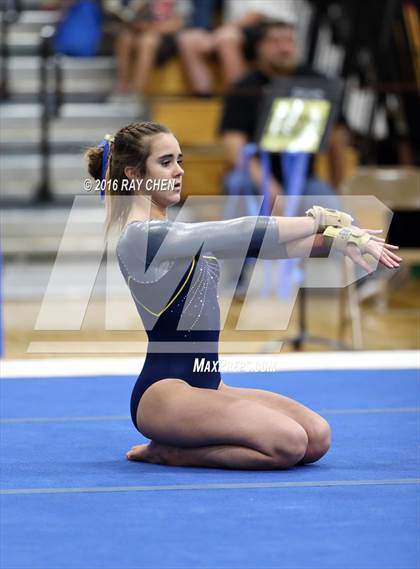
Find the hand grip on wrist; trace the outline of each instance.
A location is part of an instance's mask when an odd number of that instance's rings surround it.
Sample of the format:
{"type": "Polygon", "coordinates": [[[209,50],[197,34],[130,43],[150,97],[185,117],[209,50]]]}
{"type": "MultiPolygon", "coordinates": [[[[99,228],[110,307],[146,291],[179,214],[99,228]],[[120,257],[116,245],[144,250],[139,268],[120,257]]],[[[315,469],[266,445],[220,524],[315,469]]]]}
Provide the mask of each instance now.
{"type": "Polygon", "coordinates": [[[317,233],[323,233],[329,226],[336,227],[350,227],[354,219],[348,214],[341,211],[315,205],[306,211],[306,215],[314,218],[317,233]]]}
{"type": "Polygon", "coordinates": [[[366,244],[371,240],[371,235],[365,231],[355,226],[350,226],[348,227],[327,227],[323,233],[324,236],[332,241],[332,249],[343,253],[345,250],[347,245],[352,244],[358,247],[358,248],[362,254],[366,251],[366,244]]]}

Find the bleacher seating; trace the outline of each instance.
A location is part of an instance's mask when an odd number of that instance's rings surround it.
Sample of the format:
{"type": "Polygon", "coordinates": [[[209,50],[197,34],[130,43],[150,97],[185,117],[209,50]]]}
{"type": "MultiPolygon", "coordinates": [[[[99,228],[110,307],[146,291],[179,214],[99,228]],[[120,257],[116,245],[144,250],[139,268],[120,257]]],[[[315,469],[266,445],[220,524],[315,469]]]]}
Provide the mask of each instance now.
{"type": "MultiPolygon", "coordinates": [[[[40,32],[43,26],[52,25],[57,21],[58,15],[56,11],[35,9],[34,3],[23,2],[23,9],[17,21],[10,26],[8,42],[9,54],[8,69],[10,98],[2,104],[2,134],[0,148],[2,155],[1,174],[4,200],[26,203],[34,198],[40,175],[40,119],[42,108],[39,98],[40,32]]],[[[64,101],[59,117],[51,121],[51,147],[52,151],[51,170],[53,196],[71,196],[81,192],[81,180],[85,177],[81,156],[83,149],[101,139],[105,131],[112,131],[137,117],[132,109],[119,109],[106,104],[104,100],[112,86],[114,69],[112,57],[103,56],[95,58],[80,59],[61,57],[64,101]]]]}
{"type": "MultiPolygon", "coordinates": [[[[52,119],[50,136],[52,147],[51,169],[52,191],[54,197],[69,197],[82,192],[81,180],[86,176],[81,155],[84,149],[100,140],[105,132],[114,132],[123,125],[141,118],[134,106],[120,106],[106,102],[108,94],[112,91],[115,69],[113,58],[109,54],[91,58],[60,57],[63,77],[63,103],[59,117],[52,119]]],[[[42,26],[53,25],[59,16],[55,11],[35,9],[34,3],[26,3],[31,9],[23,11],[16,23],[10,25],[9,38],[9,86],[11,98],[2,105],[2,136],[0,147],[3,156],[2,165],[3,199],[26,202],[34,198],[40,175],[41,156],[39,147],[41,106],[39,102],[39,35],[42,26]]],[[[146,117],[168,124],[179,137],[188,158],[188,175],[185,187],[189,194],[196,193],[192,181],[197,182],[197,193],[218,193],[223,160],[217,141],[215,127],[220,110],[220,101],[216,99],[204,100],[178,97],[190,93],[179,61],[173,60],[154,71],[146,90],[151,100],[150,114],[146,117]],[[212,166],[212,171],[218,174],[209,176],[205,185],[201,175],[200,159],[212,166]],[[209,146],[210,155],[207,159],[203,146],[209,146]]]]}

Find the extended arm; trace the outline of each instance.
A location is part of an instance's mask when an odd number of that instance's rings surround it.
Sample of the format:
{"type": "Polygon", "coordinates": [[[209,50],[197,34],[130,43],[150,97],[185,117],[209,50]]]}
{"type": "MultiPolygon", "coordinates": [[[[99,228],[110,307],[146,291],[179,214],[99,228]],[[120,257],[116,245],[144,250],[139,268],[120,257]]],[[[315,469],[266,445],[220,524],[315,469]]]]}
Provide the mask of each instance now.
{"type": "Polygon", "coordinates": [[[187,262],[199,253],[210,253],[220,258],[232,258],[256,257],[268,259],[278,259],[292,257],[327,257],[331,248],[338,250],[368,271],[373,271],[362,255],[368,252],[382,264],[390,268],[397,268],[401,260],[395,253],[396,246],[385,244],[381,238],[374,236],[379,231],[363,230],[348,224],[352,218],[347,214],[315,206],[307,211],[308,217],[300,218],[280,218],[264,216],[256,217],[244,217],[224,221],[193,223],[184,223],[159,220],[133,222],[128,225],[122,235],[118,244],[117,251],[121,263],[127,267],[134,267],[139,274],[145,271],[150,275],[156,271],[160,274],[162,267],[166,272],[165,263],[183,259],[187,262]]]}
{"type": "Polygon", "coordinates": [[[325,230],[326,227],[348,227],[354,219],[346,213],[318,206],[314,206],[306,212],[306,217],[250,216],[227,220],[195,223],[174,222],[166,220],[138,221],[129,224],[120,239],[120,247],[130,251],[149,262],[157,255],[160,261],[194,257],[199,251],[210,251],[221,258],[240,257],[244,256],[274,259],[287,257],[286,243],[312,236],[325,230]]]}
{"type": "Polygon", "coordinates": [[[204,252],[209,251],[221,258],[239,257],[243,256],[269,258],[284,258],[287,254],[284,244],[289,241],[311,236],[316,232],[316,221],[310,217],[291,218],[260,216],[248,216],[228,220],[193,223],[187,223],[157,220],[134,222],[128,225],[121,238],[120,248],[137,249],[138,254],[149,262],[156,256],[161,261],[179,258],[190,258],[196,255],[200,250],[204,252]]]}

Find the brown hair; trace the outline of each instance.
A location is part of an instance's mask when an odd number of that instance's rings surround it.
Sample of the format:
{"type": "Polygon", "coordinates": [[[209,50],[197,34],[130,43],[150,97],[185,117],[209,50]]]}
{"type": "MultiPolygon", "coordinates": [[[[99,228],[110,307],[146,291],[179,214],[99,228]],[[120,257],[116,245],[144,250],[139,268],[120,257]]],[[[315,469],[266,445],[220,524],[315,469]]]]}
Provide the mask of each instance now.
{"type": "Polygon", "coordinates": [[[297,27],[294,23],[279,19],[273,19],[267,18],[259,22],[255,27],[251,28],[251,34],[255,49],[265,40],[268,34],[272,29],[281,28],[290,28],[294,29],[297,27]]]}
{"type": "MultiPolygon", "coordinates": [[[[109,182],[105,186],[105,202],[107,211],[106,234],[115,223],[121,228],[126,222],[132,203],[131,197],[133,193],[122,187],[122,181],[128,179],[124,172],[127,166],[135,167],[141,177],[146,174],[146,161],[150,152],[150,138],[157,134],[171,132],[168,128],[158,123],[150,122],[140,122],[129,124],[118,131],[110,145],[108,162],[106,172],[106,182],[111,181],[112,187],[109,187],[109,182]]],[[[89,148],[85,155],[88,162],[88,173],[96,180],[101,180],[104,146],[89,148]]]]}

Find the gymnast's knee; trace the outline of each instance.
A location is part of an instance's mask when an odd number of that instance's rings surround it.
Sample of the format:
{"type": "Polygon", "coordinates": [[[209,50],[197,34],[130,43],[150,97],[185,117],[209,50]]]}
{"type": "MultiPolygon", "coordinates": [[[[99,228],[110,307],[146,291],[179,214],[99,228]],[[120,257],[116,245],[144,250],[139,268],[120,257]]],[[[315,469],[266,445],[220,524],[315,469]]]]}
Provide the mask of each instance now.
{"type": "Polygon", "coordinates": [[[308,438],[308,444],[307,451],[302,461],[303,464],[315,462],[327,453],[331,446],[331,428],[328,422],[321,417],[318,417],[307,430],[308,438]]]}
{"type": "Polygon", "coordinates": [[[292,467],[300,462],[304,457],[307,451],[308,445],[308,437],[304,429],[297,425],[295,428],[289,430],[285,435],[284,431],[281,436],[275,442],[270,453],[273,459],[273,462],[276,468],[283,469],[292,467]]]}

